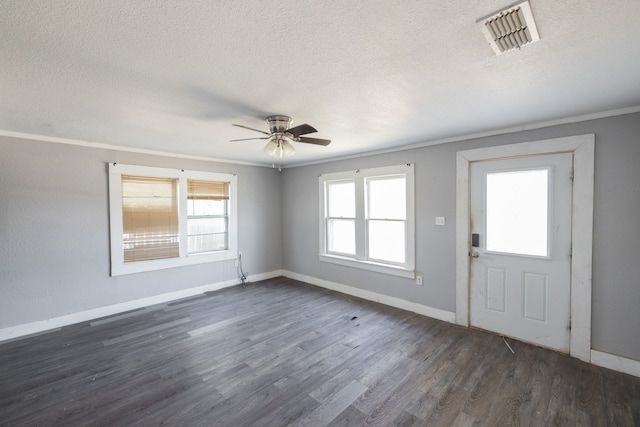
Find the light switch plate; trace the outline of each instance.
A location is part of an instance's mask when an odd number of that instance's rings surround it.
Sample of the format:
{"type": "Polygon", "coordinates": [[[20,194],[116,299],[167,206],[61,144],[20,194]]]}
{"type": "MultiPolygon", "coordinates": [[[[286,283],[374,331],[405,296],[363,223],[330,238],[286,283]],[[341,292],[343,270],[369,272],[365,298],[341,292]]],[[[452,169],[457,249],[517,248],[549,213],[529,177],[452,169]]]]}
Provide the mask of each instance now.
{"type": "Polygon", "coordinates": [[[444,226],[446,223],[446,217],[442,216],[437,216],[435,219],[435,224],[440,226],[444,226]]]}

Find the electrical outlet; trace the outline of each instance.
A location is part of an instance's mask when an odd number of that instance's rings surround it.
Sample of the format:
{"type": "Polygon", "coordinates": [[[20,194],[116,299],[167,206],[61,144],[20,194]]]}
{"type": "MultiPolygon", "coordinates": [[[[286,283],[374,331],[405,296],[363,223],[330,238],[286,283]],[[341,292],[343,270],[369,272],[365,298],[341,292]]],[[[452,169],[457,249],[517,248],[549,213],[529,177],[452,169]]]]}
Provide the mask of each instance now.
{"type": "Polygon", "coordinates": [[[421,275],[417,275],[416,278],[416,284],[419,285],[423,285],[423,276],[421,275]]]}
{"type": "Polygon", "coordinates": [[[435,219],[435,224],[439,226],[443,226],[446,225],[446,217],[442,216],[437,216],[435,219]]]}
{"type": "Polygon", "coordinates": [[[239,265],[239,261],[237,260],[235,260],[235,267],[238,267],[239,265]]]}

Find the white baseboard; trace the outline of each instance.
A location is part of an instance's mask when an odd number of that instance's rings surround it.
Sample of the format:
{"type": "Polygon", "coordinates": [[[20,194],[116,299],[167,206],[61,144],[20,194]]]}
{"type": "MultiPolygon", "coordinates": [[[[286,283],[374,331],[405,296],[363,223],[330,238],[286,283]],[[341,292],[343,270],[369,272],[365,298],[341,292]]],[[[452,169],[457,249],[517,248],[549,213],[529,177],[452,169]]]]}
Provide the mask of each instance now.
{"type": "Polygon", "coordinates": [[[591,363],[603,367],[638,377],[640,377],[640,361],[638,361],[607,353],[591,349],[591,363]]]}
{"type": "MultiPolygon", "coordinates": [[[[30,335],[36,334],[70,325],[149,306],[172,301],[241,284],[240,278],[216,283],[199,286],[125,302],[69,314],[45,320],[0,329],[0,342],[30,335]]],[[[247,278],[248,281],[259,281],[282,276],[282,270],[252,275],[247,278]]]]}
{"type": "Polygon", "coordinates": [[[412,312],[451,323],[455,323],[455,313],[431,307],[378,293],[357,288],[334,282],[324,280],[292,272],[284,269],[281,274],[286,277],[353,296],[412,312]]]}

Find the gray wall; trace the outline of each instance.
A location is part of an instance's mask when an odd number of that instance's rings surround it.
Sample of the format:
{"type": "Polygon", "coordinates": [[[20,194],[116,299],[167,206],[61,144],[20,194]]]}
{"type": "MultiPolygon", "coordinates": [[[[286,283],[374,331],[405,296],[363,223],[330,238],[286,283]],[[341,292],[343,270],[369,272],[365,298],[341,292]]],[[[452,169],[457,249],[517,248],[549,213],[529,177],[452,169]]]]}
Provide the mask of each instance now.
{"type": "Polygon", "coordinates": [[[456,152],[461,150],[590,133],[596,133],[594,216],[593,274],[592,348],[640,361],[640,263],[638,259],[640,252],[640,126],[640,113],[615,117],[427,147],[380,155],[287,169],[283,171],[283,220],[285,224],[283,240],[283,268],[290,271],[400,298],[447,311],[455,311],[455,222],[456,152]],[[320,262],[318,256],[318,174],[396,164],[415,162],[416,189],[416,270],[424,276],[424,286],[418,286],[411,280],[320,262]],[[443,227],[434,225],[435,216],[447,216],[447,225],[443,227]]]}
{"type": "Polygon", "coordinates": [[[0,137],[0,329],[66,314],[235,278],[233,262],[208,264],[115,277],[109,277],[108,187],[106,163],[111,162],[237,173],[239,188],[239,244],[246,272],[256,274],[284,268],[294,272],[400,298],[448,311],[455,311],[455,155],[459,150],[588,133],[596,133],[592,336],[593,348],[640,361],[640,341],[637,337],[640,329],[640,225],[640,113],[404,151],[284,170],[281,174],[272,169],[189,160],[0,137]],[[425,276],[425,285],[420,287],[409,280],[318,262],[318,174],[351,169],[406,163],[416,163],[416,269],[425,276]],[[434,217],[447,216],[447,226],[434,226],[434,217]]]}
{"type": "Polygon", "coordinates": [[[244,269],[252,275],[281,269],[281,174],[274,169],[173,158],[18,139],[0,137],[0,283],[0,328],[23,324],[90,309],[237,278],[234,261],[212,263],[115,277],[110,277],[108,182],[107,163],[111,162],[206,171],[237,173],[238,177],[238,208],[239,248],[242,252],[244,269]]]}

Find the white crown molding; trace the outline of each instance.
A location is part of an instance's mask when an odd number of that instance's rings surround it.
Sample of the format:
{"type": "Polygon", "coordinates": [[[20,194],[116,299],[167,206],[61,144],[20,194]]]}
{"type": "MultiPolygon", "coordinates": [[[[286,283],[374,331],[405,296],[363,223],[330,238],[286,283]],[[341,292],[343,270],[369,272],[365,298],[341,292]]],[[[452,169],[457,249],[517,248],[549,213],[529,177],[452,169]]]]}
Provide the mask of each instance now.
{"type": "MultiPolygon", "coordinates": [[[[312,165],[363,157],[390,153],[443,144],[499,135],[519,132],[554,126],[574,123],[640,112],[640,105],[630,107],[547,121],[489,131],[427,141],[385,149],[361,152],[347,155],[327,158],[315,161],[285,164],[279,166],[283,169],[312,165]]],[[[223,163],[273,168],[273,163],[270,159],[265,163],[249,162],[190,155],[176,153],[129,147],[119,145],[48,136],[4,130],[0,129],[0,136],[49,142],[95,148],[186,159],[223,163]]]]}
{"type": "Polygon", "coordinates": [[[193,160],[231,164],[235,164],[262,167],[271,167],[273,166],[260,163],[214,158],[203,156],[199,156],[154,150],[130,147],[112,144],[93,142],[88,141],[26,133],[9,131],[0,129],[0,136],[13,137],[13,138],[24,139],[85,147],[92,148],[153,155],[159,156],[193,160]]]}
{"type": "Polygon", "coordinates": [[[605,118],[637,113],[640,112],[640,105],[636,106],[577,116],[511,127],[476,133],[468,134],[447,138],[426,141],[418,143],[385,149],[357,153],[344,156],[338,156],[320,160],[293,164],[283,165],[282,169],[319,164],[377,155],[385,154],[443,144],[514,133],[526,131],[561,125],[576,123],[605,118]]]}

